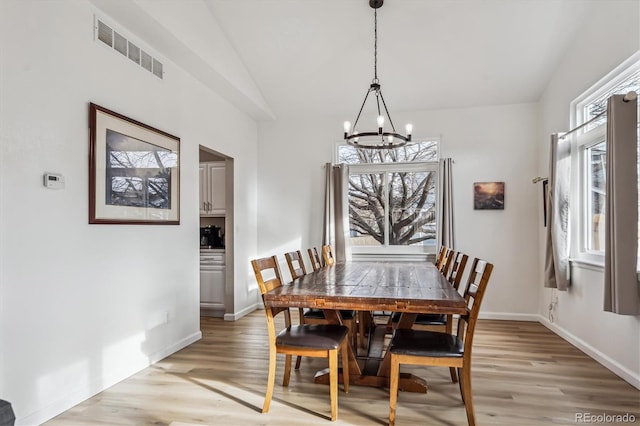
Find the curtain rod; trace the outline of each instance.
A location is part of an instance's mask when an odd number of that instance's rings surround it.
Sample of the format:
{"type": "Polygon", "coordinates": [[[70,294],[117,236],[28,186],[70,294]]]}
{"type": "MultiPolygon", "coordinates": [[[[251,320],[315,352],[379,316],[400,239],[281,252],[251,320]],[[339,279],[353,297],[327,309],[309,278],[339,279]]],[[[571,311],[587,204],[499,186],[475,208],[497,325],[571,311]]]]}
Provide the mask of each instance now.
{"type": "MultiPolygon", "coordinates": [[[[585,126],[591,123],[606,114],[606,110],[605,110],[587,121],[576,127],[568,131],[563,134],[558,136],[561,139],[579,130],[585,126]]],[[[626,102],[635,101],[637,97],[637,93],[634,91],[630,91],[624,95],[623,101],[626,102]]]]}

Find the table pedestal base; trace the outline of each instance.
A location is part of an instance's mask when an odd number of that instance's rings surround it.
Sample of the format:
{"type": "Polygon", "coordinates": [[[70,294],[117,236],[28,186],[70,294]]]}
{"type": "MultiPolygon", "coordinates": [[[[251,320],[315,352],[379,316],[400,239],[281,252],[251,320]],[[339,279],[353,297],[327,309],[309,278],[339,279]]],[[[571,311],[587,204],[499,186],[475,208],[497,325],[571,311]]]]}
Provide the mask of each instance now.
{"type": "MultiPolygon", "coordinates": [[[[401,373],[399,381],[399,390],[418,393],[427,393],[427,384],[425,380],[412,374],[405,373],[401,373]]],[[[383,376],[361,375],[355,375],[349,374],[349,385],[371,386],[374,387],[389,388],[389,378],[383,376]]],[[[329,368],[317,372],[314,378],[314,382],[320,384],[329,384],[329,368]]],[[[343,382],[342,377],[342,370],[341,368],[338,376],[339,380],[339,384],[343,382]]]]}

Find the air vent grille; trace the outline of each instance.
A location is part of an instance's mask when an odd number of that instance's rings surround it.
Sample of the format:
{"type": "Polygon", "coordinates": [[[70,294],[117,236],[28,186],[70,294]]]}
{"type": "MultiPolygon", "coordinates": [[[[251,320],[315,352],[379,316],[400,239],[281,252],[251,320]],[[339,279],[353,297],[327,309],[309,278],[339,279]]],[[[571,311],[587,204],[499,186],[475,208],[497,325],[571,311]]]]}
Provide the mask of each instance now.
{"type": "Polygon", "coordinates": [[[98,21],[98,39],[106,44],[111,47],[113,46],[113,32],[112,28],[100,21],[98,21]]]}
{"type": "Polygon", "coordinates": [[[150,72],[152,72],[152,62],[153,58],[149,54],[144,51],[141,51],[141,66],[145,69],[150,72]]]}
{"type": "Polygon", "coordinates": [[[114,49],[120,53],[126,56],[127,54],[127,41],[125,37],[114,31],[114,49]]]}
{"type": "Polygon", "coordinates": [[[140,64],[140,53],[141,49],[134,44],[129,41],[128,44],[128,57],[133,61],[138,64],[140,64]]]}
{"type": "Polygon", "coordinates": [[[163,63],[142,49],[131,41],[98,18],[96,16],[95,21],[95,38],[120,53],[156,76],[163,80],[163,63]]]}

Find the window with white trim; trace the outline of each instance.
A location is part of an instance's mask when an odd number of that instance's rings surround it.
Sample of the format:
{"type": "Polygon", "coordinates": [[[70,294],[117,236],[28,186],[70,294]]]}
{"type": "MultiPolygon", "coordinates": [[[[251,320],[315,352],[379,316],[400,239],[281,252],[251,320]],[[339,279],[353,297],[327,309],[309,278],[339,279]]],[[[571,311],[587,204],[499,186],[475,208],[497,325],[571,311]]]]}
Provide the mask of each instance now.
{"type": "Polygon", "coordinates": [[[349,178],[347,196],[352,252],[354,256],[372,254],[415,254],[434,253],[437,239],[437,221],[438,139],[410,143],[401,148],[376,150],[358,148],[344,144],[338,145],[337,152],[338,163],[345,163],[349,165],[349,178]]]}
{"type": "MultiPolygon", "coordinates": [[[[625,94],[632,90],[640,93],[640,52],[613,71],[572,103],[572,127],[576,127],[593,120],[575,133],[575,147],[572,151],[573,163],[577,173],[574,193],[580,194],[574,202],[579,208],[574,217],[574,229],[579,230],[574,238],[573,251],[572,255],[576,260],[599,264],[603,263],[606,220],[604,206],[606,194],[605,190],[607,157],[606,146],[606,117],[607,99],[613,94],[625,94]]],[[[638,139],[640,143],[640,129],[638,139]]]]}

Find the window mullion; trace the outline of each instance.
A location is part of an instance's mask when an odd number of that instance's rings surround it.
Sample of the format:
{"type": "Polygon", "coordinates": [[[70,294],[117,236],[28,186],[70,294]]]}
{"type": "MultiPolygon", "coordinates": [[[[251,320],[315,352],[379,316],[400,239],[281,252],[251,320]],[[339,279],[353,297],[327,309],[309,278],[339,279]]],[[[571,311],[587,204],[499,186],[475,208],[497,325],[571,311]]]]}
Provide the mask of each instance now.
{"type": "Polygon", "coordinates": [[[390,200],[389,181],[389,177],[390,173],[383,173],[384,191],[385,206],[384,207],[384,230],[385,228],[384,234],[385,238],[384,239],[384,246],[387,247],[389,246],[389,231],[390,233],[389,224],[389,216],[390,200]]]}

